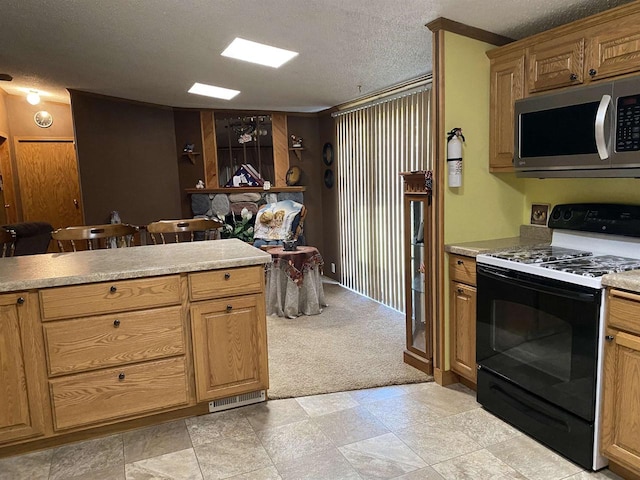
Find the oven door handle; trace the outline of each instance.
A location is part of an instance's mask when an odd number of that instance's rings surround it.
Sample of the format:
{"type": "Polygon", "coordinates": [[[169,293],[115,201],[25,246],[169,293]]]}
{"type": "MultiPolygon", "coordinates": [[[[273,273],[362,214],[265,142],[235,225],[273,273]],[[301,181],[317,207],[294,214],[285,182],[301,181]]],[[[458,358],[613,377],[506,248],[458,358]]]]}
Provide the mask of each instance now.
{"type": "Polygon", "coordinates": [[[537,291],[584,302],[595,302],[599,297],[594,293],[579,292],[568,290],[521,278],[517,278],[508,274],[502,273],[496,270],[483,267],[478,267],[478,274],[485,275],[489,277],[499,278],[516,285],[524,286],[537,291]]]}

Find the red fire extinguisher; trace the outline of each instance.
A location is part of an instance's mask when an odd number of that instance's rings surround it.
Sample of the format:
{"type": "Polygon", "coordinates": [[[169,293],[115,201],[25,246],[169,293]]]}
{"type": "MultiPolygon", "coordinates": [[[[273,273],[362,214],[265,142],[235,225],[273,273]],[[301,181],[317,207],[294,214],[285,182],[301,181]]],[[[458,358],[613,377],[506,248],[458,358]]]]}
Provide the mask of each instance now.
{"type": "Polygon", "coordinates": [[[447,153],[448,183],[449,187],[462,187],[462,146],[465,139],[460,128],[453,128],[448,134],[447,153]]]}

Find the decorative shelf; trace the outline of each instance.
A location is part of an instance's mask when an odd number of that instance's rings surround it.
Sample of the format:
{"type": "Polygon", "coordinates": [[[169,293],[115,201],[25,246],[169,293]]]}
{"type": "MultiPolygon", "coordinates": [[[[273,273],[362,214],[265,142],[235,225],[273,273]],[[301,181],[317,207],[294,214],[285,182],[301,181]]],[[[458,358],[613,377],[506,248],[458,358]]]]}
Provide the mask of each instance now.
{"type": "Polygon", "coordinates": [[[204,193],[223,193],[227,194],[231,193],[266,192],[278,193],[281,192],[304,192],[307,188],[303,186],[272,187],[268,190],[265,190],[261,187],[231,187],[209,188],[202,189],[190,188],[184,190],[189,194],[204,193]]]}
{"type": "Polygon", "coordinates": [[[200,152],[182,152],[181,156],[189,158],[192,164],[196,164],[195,163],[196,156],[200,155],[200,152]]]}
{"type": "Polygon", "coordinates": [[[299,161],[302,161],[302,151],[306,150],[305,149],[304,147],[290,147],[289,150],[294,152],[299,161]]]}

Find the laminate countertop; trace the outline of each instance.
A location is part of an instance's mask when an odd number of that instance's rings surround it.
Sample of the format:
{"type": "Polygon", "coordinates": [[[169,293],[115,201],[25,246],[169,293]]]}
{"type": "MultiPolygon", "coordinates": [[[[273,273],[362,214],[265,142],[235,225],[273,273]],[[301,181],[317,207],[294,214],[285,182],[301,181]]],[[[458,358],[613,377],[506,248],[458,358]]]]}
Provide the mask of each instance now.
{"type": "Polygon", "coordinates": [[[602,286],[618,288],[638,293],[640,293],[640,270],[634,270],[625,272],[609,274],[602,276],[602,286]]]}
{"type": "Polygon", "coordinates": [[[237,239],[218,240],[190,242],[161,245],[152,245],[100,250],[46,254],[0,258],[0,292],[5,292],[136,278],[264,264],[271,262],[271,255],[237,239]]]}

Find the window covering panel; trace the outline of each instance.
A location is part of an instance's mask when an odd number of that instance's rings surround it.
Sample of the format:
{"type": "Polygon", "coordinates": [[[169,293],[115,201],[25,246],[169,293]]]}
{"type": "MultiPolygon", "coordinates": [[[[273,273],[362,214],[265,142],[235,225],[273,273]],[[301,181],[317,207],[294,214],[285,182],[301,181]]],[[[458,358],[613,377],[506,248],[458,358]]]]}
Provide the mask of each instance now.
{"type": "Polygon", "coordinates": [[[404,311],[404,263],[402,179],[398,172],[430,169],[430,142],[429,133],[430,89],[420,86],[397,95],[336,114],[337,174],[338,199],[340,220],[341,284],[399,311],[404,311]]]}

